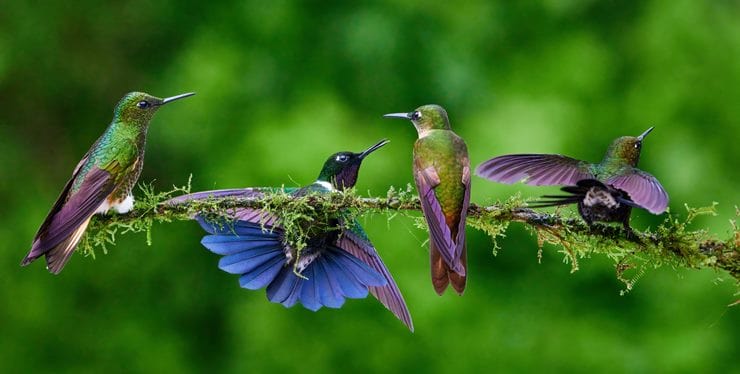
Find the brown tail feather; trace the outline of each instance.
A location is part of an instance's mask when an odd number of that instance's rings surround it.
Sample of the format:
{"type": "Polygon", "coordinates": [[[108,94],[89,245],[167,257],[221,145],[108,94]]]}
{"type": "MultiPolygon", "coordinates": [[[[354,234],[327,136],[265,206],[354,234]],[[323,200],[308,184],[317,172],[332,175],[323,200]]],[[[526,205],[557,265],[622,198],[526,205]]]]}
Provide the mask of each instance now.
{"type": "Polygon", "coordinates": [[[466,275],[462,276],[457,273],[452,271],[448,271],[449,281],[452,285],[456,292],[460,295],[462,295],[464,291],[466,286],[467,272],[467,251],[466,247],[463,247],[462,255],[461,258],[461,262],[466,275]]]}
{"type": "Polygon", "coordinates": [[[449,283],[448,272],[449,272],[449,268],[442,258],[438,250],[437,250],[432,243],[430,247],[431,273],[432,283],[435,290],[439,295],[442,295],[446,289],[449,283]]]}
{"type": "Polygon", "coordinates": [[[60,273],[69,260],[86,229],[89,223],[90,219],[88,219],[82,224],[66,239],[46,253],[47,270],[54,274],[60,273]]]}
{"type": "MultiPolygon", "coordinates": [[[[430,247],[431,273],[432,283],[435,290],[441,296],[445,291],[450,283],[458,294],[462,295],[466,286],[466,276],[462,276],[452,270],[442,258],[438,250],[432,244],[430,247]]],[[[461,262],[467,273],[467,253],[466,248],[463,248],[463,252],[461,262]]]]}

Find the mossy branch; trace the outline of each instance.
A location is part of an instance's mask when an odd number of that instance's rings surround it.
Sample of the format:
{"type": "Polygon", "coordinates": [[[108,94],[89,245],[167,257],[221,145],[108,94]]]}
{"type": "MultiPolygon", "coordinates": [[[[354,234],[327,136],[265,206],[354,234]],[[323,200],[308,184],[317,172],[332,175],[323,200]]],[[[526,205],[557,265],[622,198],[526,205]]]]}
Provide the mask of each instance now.
{"type": "MultiPolygon", "coordinates": [[[[709,207],[687,209],[684,219],[668,212],[665,221],[653,231],[635,231],[635,235],[630,235],[618,226],[598,225],[590,228],[577,217],[562,216],[559,210],[554,213],[544,213],[527,208],[526,201],[517,195],[503,202],[488,206],[471,204],[468,213],[468,225],[484,232],[492,238],[494,255],[498,247],[496,241],[512,222],[522,223],[537,237],[540,258],[543,245],[547,243],[555,245],[573,271],[579,270],[578,259],[596,254],[605,255],[614,261],[617,276],[625,285],[623,292],[628,292],[648,268],[655,268],[665,265],[695,269],[710,268],[728,272],[740,286],[740,231],[735,220],[731,220],[731,236],[725,239],[717,239],[705,230],[689,230],[690,223],[699,215],[716,215],[716,203],[709,207]]],[[[280,218],[282,225],[302,226],[296,221],[317,222],[317,217],[329,217],[341,210],[348,210],[356,215],[374,212],[387,213],[391,218],[396,214],[411,211],[420,211],[420,202],[409,185],[406,189],[390,188],[386,197],[362,198],[353,190],[327,195],[309,195],[297,198],[283,192],[269,193],[257,198],[212,198],[173,205],[163,203],[170,198],[190,191],[189,186],[157,194],[150,185],[142,185],[143,196],[137,201],[136,208],[127,214],[98,216],[94,218],[80,247],[83,252],[94,255],[94,247],[101,247],[105,252],[108,244],[114,244],[117,233],[146,232],[147,243],[151,245],[151,229],[154,223],[170,222],[176,220],[189,220],[197,213],[227,214],[237,208],[257,208],[265,210],[280,218]]],[[[424,227],[423,219],[417,216],[417,226],[424,227]]],[[[740,210],[736,209],[736,215],[740,217],[740,210]]]]}

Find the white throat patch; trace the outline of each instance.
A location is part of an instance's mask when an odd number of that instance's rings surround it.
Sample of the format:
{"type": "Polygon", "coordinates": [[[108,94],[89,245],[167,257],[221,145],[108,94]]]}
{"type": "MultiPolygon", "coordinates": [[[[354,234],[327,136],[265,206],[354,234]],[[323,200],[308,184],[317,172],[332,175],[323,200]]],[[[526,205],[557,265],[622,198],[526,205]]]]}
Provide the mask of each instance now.
{"type": "Polygon", "coordinates": [[[326,181],[322,181],[318,180],[317,181],[313,183],[318,184],[327,189],[331,191],[334,191],[335,189],[332,184],[326,181]]]}

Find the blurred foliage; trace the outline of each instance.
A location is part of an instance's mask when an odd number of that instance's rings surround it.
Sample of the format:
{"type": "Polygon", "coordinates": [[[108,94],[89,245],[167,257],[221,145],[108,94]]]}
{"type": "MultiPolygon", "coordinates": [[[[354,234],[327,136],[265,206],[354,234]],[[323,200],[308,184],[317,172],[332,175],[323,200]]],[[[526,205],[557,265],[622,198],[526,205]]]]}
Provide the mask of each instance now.
{"type": "MultiPolygon", "coordinates": [[[[415,1],[339,2],[233,1],[215,2],[162,1],[85,2],[5,2],[0,9],[0,194],[0,237],[6,249],[0,259],[0,372],[52,371],[63,372],[336,371],[538,371],[725,372],[738,369],[740,316],[733,298],[734,284],[711,271],[654,271],[643,277],[633,291],[624,297],[609,260],[581,259],[581,270],[571,275],[560,254],[546,246],[538,265],[536,241],[519,225],[510,226],[495,257],[491,257],[492,242],[481,232],[469,230],[470,282],[465,297],[435,295],[429,282],[426,236],[409,217],[376,215],[362,221],[395,277],[413,314],[417,333],[411,334],[373,299],[349,301],[341,310],[310,311],[267,303],[263,292],[241,290],[235,278],[216,269],[216,258],[200,247],[198,226],[188,222],[153,226],[151,247],[143,234],[121,237],[107,255],[92,258],[75,255],[61,276],[50,276],[40,263],[23,269],[18,266],[37,228],[77,161],[107,125],[115,102],[127,91],[141,90],[162,96],[197,90],[197,96],[162,110],[152,122],[143,177],[161,191],[185,184],[192,172],[194,189],[303,184],[314,180],[325,157],[338,150],[361,150],[384,136],[394,141],[365,164],[357,188],[374,196],[411,181],[411,145],[416,135],[409,124],[381,119],[380,115],[435,102],[448,108],[455,131],[467,140],[473,164],[507,152],[553,152],[598,161],[611,139],[657,126],[644,146],[641,167],[659,177],[671,195],[673,212],[718,201],[718,217],[698,217],[692,225],[726,237],[737,206],[740,105],[740,5],[731,1],[672,1],[614,2],[582,0],[526,2],[482,1],[432,4],[415,1]]],[[[554,191],[546,188],[498,185],[475,178],[471,201],[485,204],[520,192],[526,197],[554,191]]],[[[637,229],[656,227],[664,218],[635,211],[632,221],[637,229]]]]}

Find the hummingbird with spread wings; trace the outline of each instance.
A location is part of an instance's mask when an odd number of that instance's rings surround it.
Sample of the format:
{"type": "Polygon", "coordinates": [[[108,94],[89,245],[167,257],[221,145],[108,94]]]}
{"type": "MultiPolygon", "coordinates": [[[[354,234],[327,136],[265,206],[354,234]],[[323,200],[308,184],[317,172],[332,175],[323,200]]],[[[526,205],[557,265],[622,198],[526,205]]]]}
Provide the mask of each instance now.
{"type": "Polygon", "coordinates": [[[480,164],[476,169],[476,174],[484,178],[501,183],[510,184],[520,181],[532,185],[563,185],[562,190],[570,195],[545,195],[545,200],[534,203],[533,207],[542,207],[572,204],[577,204],[581,217],[590,225],[596,222],[620,222],[628,233],[632,233],[629,221],[632,208],[642,208],[653,214],[661,214],[667,209],[669,200],[667,193],[656,177],[636,167],[641,154],[643,139],[654,129],[651,127],[637,137],[625,136],[618,138],[612,142],[601,162],[592,163],[557,154],[515,154],[496,157],[480,164]]]}
{"type": "MultiPolygon", "coordinates": [[[[369,292],[413,332],[413,325],[411,316],[398,286],[373,245],[358,222],[353,219],[349,220],[345,212],[340,211],[327,223],[333,230],[315,230],[310,227],[304,227],[304,232],[310,233],[304,248],[299,251],[291,246],[277,217],[261,209],[241,208],[227,217],[220,217],[213,221],[201,215],[195,217],[207,234],[200,242],[210,251],[221,256],[218,267],[223,271],[240,276],[239,281],[242,288],[253,290],[265,288],[268,300],[289,307],[299,304],[310,310],[315,311],[323,307],[340,308],[347,298],[365,298],[369,292]]],[[[386,144],[388,140],[383,140],[359,153],[349,152],[339,152],[332,155],[326,160],[316,181],[302,188],[254,188],[208,191],[185,195],[170,200],[167,204],[179,204],[195,200],[219,198],[258,198],[269,192],[283,192],[298,197],[310,194],[327,194],[352,188],[356,183],[361,164],[365,157],[386,144]]]]}
{"type": "Polygon", "coordinates": [[[54,274],[61,272],[77,246],[94,214],[104,214],[112,209],[119,213],[129,212],[133,207],[134,200],[131,192],[138,179],[143,167],[145,146],[149,124],[156,112],[164,105],[179,99],[194,95],[194,93],[187,93],[163,99],[139,92],[132,92],[125,95],[115,107],[113,119],[103,134],[92,146],[73,171],[72,175],[34,237],[31,250],[21,262],[21,266],[26,266],[41,256],[45,256],[48,271],[54,274]]]}

